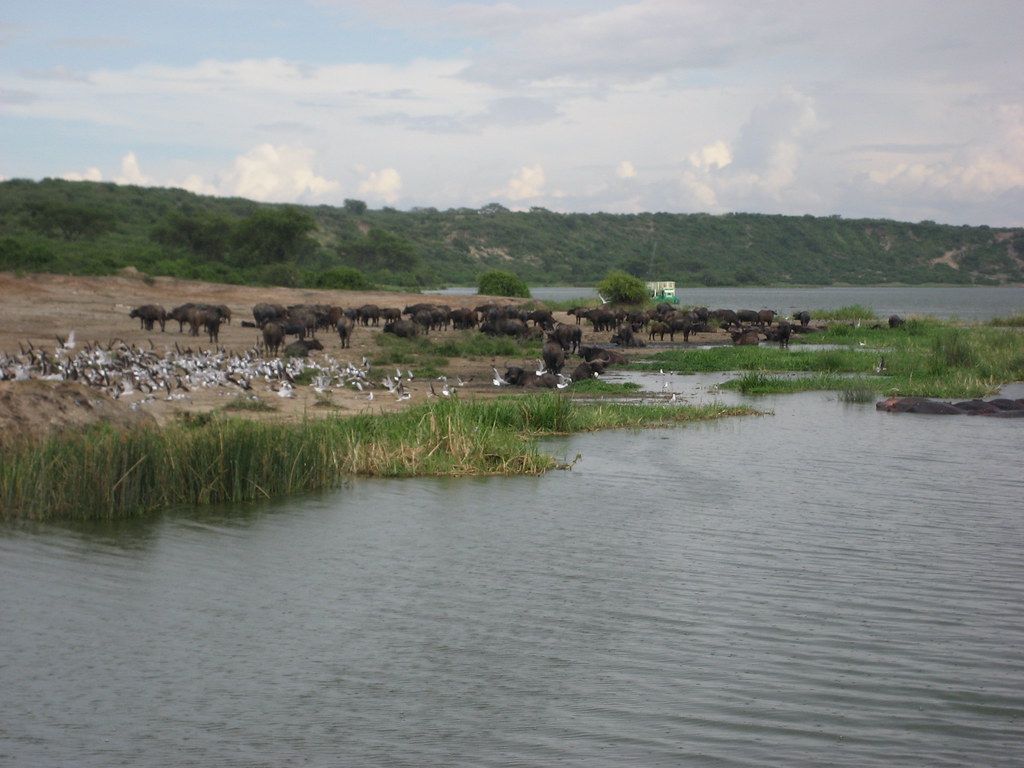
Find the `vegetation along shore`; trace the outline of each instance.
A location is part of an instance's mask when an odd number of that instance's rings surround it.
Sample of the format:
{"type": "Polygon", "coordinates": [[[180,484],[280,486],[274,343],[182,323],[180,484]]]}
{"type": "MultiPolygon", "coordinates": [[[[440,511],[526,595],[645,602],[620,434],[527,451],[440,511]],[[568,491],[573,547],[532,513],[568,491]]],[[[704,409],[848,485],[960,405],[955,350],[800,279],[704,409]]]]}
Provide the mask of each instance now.
{"type": "Polygon", "coordinates": [[[637,274],[672,278],[679,286],[877,284],[1006,285],[1024,283],[1024,229],[742,214],[560,214],[538,208],[519,213],[494,204],[473,210],[372,210],[356,199],[339,207],[279,205],[198,196],[190,192],[49,179],[0,181],[0,385],[0,516],[38,519],[124,516],[175,505],[272,496],[334,486],[353,475],[531,473],[559,466],[559,460],[537,454],[534,437],[555,432],[668,423],[754,412],[750,409],[695,408],[608,378],[616,369],[737,372],[726,385],[750,394],[828,388],[851,402],[894,397],[985,397],[1004,383],[1024,379],[1021,317],[1003,318],[987,327],[962,327],[919,317],[877,318],[869,307],[827,312],[811,307],[785,318],[766,307],[702,308],[652,302],[637,274]],[[592,285],[600,274],[599,292],[610,302],[556,305],[532,301],[526,283],[592,285]],[[424,287],[476,283],[480,295],[424,297],[424,287]]]}
{"type": "Polygon", "coordinates": [[[167,507],[269,497],[337,486],[353,475],[379,476],[537,473],[572,464],[538,452],[537,436],[607,428],[670,425],[693,420],[757,413],[756,409],[684,405],[624,383],[612,383],[596,370],[737,371],[726,384],[749,393],[818,389],[837,390],[842,399],[868,401],[891,396],[984,397],[1004,383],[1024,379],[1024,317],[1000,318],[991,326],[961,327],[924,318],[877,318],[869,308],[851,307],[829,313],[811,309],[809,318],[770,318],[768,323],[696,321],[661,341],[652,328],[686,310],[640,305],[618,308],[623,317],[608,328],[598,306],[548,309],[530,301],[476,296],[457,297],[464,306],[507,305],[522,313],[551,312],[551,329],[579,329],[579,347],[567,349],[549,386],[505,383],[515,368],[541,382],[550,332],[528,320],[523,336],[486,333],[476,327],[427,329],[411,338],[400,338],[370,321],[354,326],[346,347],[335,329],[320,329],[315,336],[325,348],[292,358],[267,354],[251,312],[259,300],[357,308],[373,303],[405,310],[417,294],[258,289],[127,275],[110,279],[0,274],[6,328],[1,333],[0,396],[22,387],[69,388],[66,397],[22,410],[4,431],[0,505],[6,518],[48,519],[128,517],[167,507]],[[184,297],[229,307],[233,318],[221,326],[217,340],[174,323],[149,328],[131,313],[142,304],[178,304],[184,297]],[[212,368],[224,360],[288,372],[276,380],[264,372],[242,384],[241,374],[212,368]],[[145,377],[143,363],[173,372],[157,386],[145,377]],[[75,381],[58,381],[82,355],[88,355],[75,381]],[[570,376],[594,351],[592,375],[570,376]],[[348,376],[332,382],[323,378],[328,370],[348,376]],[[88,409],[95,416],[74,421],[70,416],[88,409]],[[757,344],[739,343],[749,332],[757,335],[757,344]],[[189,369],[205,359],[208,370],[189,369]],[[788,325],[788,339],[777,336],[788,325]]]}

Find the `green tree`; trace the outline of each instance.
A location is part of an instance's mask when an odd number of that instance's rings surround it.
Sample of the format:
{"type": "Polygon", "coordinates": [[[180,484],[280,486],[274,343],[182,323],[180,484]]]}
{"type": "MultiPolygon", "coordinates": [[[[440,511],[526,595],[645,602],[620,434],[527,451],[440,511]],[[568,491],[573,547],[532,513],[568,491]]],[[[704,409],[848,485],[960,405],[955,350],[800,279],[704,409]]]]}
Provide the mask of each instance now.
{"type": "Polygon", "coordinates": [[[365,213],[367,209],[367,204],[363,201],[355,199],[344,199],[344,210],[348,213],[355,215],[361,215],[365,213]]]}
{"type": "Polygon", "coordinates": [[[477,281],[477,289],[479,294],[488,295],[529,298],[531,294],[527,284],[515,274],[500,270],[492,270],[479,274],[477,281]]]}
{"type": "Polygon", "coordinates": [[[287,287],[298,287],[300,283],[300,274],[293,264],[285,263],[273,263],[260,266],[255,272],[257,282],[265,285],[287,287]]]}
{"type": "Polygon", "coordinates": [[[637,278],[621,270],[612,270],[606,276],[596,287],[598,292],[607,302],[615,304],[635,305],[642,304],[649,298],[649,293],[644,282],[637,278]]]}
{"type": "Polygon", "coordinates": [[[53,253],[41,245],[29,246],[13,238],[5,238],[0,241],[0,269],[7,270],[27,270],[35,272],[51,269],[55,266],[56,261],[53,253]]]}
{"type": "Polygon", "coordinates": [[[280,208],[267,208],[259,210],[239,224],[235,229],[233,241],[237,251],[233,260],[251,264],[272,264],[295,260],[314,245],[310,233],[316,229],[316,223],[313,217],[291,205],[280,208]]]}
{"type": "Polygon", "coordinates": [[[204,212],[190,215],[175,210],[163,221],[153,228],[151,236],[153,240],[163,245],[184,248],[194,254],[212,260],[222,260],[229,250],[232,237],[232,224],[229,219],[221,215],[204,212]]]}
{"type": "Polygon", "coordinates": [[[90,206],[70,204],[51,200],[43,200],[24,203],[24,209],[31,227],[42,234],[52,237],[58,235],[68,242],[84,237],[92,237],[114,230],[116,223],[116,218],[111,212],[90,206]]]}
{"type": "Polygon", "coordinates": [[[397,272],[408,272],[413,270],[419,265],[419,258],[413,244],[404,238],[381,229],[370,229],[365,238],[344,244],[339,250],[342,257],[352,267],[370,272],[378,272],[386,270],[397,272]]]}

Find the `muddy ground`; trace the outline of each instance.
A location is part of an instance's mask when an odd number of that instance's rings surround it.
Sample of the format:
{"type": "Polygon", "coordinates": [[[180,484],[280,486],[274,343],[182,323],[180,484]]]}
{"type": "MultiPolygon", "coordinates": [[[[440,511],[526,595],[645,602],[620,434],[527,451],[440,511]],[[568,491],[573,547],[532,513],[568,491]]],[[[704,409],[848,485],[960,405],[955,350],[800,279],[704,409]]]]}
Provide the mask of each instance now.
{"type": "MultiPolygon", "coordinates": [[[[377,291],[334,291],[236,286],[145,276],[128,270],[117,277],[98,277],[0,273],[0,353],[19,354],[31,345],[53,351],[73,334],[76,345],[123,343],[161,352],[174,349],[215,350],[204,334],[196,338],[178,330],[178,322],[168,321],[165,332],[144,330],[128,313],[142,304],[160,304],[168,310],[185,302],[224,304],[232,309],[233,321],[220,327],[219,346],[240,354],[259,346],[259,330],[241,324],[252,319],[251,309],[257,302],[327,304],[349,308],[371,303],[384,307],[404,307],[409,304],[434,301],[454,307],[475,307],[491,299],[480,296],[443,296],[377,291]]],[[[175,399],[138,393],[115,401],[99,393],[91,400],[85,398],[74,386],[58,392],[44,382],[18,387],[11,382],[0,382],[0,428],[34,433],[65,422],[74,428],[132,406],[139,419],[165,423],[186,413],[199,414],[221,408],[244,393],[232,388],[178,392],[175,399]]],[[[271,406],[270,412],[233,411],[251,418],[294,419],[331,413],[341,415],[396,410],[427,399],[431,382],[416,378],[405,387],[413,396],[401,402],[381,388],[372,399],[355,389],[335,390],[325,396],[308,386],[295,388],[293,397],[281,397],[268,387],[257,386],[247,396],[257,396],[271,406]]],[[[447,376],[470,381],[461,388],[460,397],[491,397],[500,390],[492,384],[491,365],[503,370],[506,363],[532,365],[534,360],[451,359],[446,370],[447,376]]],[[[331,356],[342,365],[377,356],[379,327],[357,327],[350,348],[342,349],[336,332],[319,331],[318,336],[326,349],[312,356],[331,356]]],[[[722,331],[691,336],[691,344],[728,343],[730,338],[722,331]]],[[[584,323],[584,344],[608,343],[611,333],[596,333],[584,323]]],[[[458,331],[431,332],[430,338],[436,342],[458,331]]],[[[555,318],[575,324],[574,317],[558,312],[555,318]]],[[[496,299],[501,302],[522,302],[516,299],[496,299]]]]}

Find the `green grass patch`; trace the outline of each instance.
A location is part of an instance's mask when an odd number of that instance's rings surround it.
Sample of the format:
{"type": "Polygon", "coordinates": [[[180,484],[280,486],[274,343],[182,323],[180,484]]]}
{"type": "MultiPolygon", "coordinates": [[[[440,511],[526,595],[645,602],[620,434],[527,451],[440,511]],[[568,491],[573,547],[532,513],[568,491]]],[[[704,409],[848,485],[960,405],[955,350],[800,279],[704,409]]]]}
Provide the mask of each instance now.
{"type": "Polygon", "coordinates": [[[634,364],[629,367],[652,371],[663,370],[686,374],[748,370],[773,371],[794,371],[844,373],[867,373],[876,365],[878,358],[853,348],[824,350],[781,349],[777,347],[723,346],[709,349],[693,350],[668,350],[656,353],[646,360],[634,364]]]}
{"type": "Polygon", "coordinates": [[[225,411],[248,412],[272,412],[277,410],[276,406],[270,404],[261,398],[255,397],[250,398],[246,397],[239,397],[224,405],[221,410],[225,411]]]}
{"type": "Polygon", "coordinates": [[[477,359],[482,358],[508,358],[539,355],[540,345],[538,341],[518,342],[511,336],[493,336],[474,330],[466,330],[453,335],[436,346],[438,353],[453,358],[477,359]]]}
{"type": "Polygon", "coordinates": [[[1006,383],[1024,380],[1024,334],[1015,329],[985,327],[961,328],[930,320],[913,319],[898,329],[834,327],[814,336],[813,342],[838,347],[824,350],[800,349],[798,345],[788,350],[771,347],[723,347],[706,350],[672,350],[660,352],[631,367],[643,370],[663,370],[686,374],[738,371],[751,374],[730,385],[744,392],[765,394],[815,389],[847,389],[850,376],[861,377],[856,386],[889,395],[964,398],[989,396],[1006,383]],[[767,375],[784,372],[816,374],[798,379],[767,375]]]}
{"type": "Polygon", "coordinates": [[[393,477],[435,475],[538,474],[559,466],[556,458],[539,453],[534,437],[610,428],[655,426],[754,412],[750,409],[707,406],[672,408],[617,403],[579,404],[559,392],[481,401],[433,401],[400,413],[309,419],[297,424],[259,422],[223,416],[181,421],[162,428],[122,431],[103,426],[38,443],[4,446],[0,459],[0,517],[27,519],[106,519],[139,516],[158,509],[283,496],[339,486],[347,476],[393,477]]]}
{"type": "Polygon", "coordinates": [[[851,386],[849,377],[828,373],[821,373],[795,377],[773,376],[761,371],[747,372],[736,379],[725,382],[720,385],[723,389],[733,389],[749,395],[783,394],[819,390],[835,390],[847,388],[851,386]]]}
{"type": "Polygon", "coordinates": [[[879,321],[875,311],[869,307],[861,305],[851,305],[829,310],[819,309],[810,311],[811,317],[816,320],[855,323],[874,323],[879,321]]]}
{"type": "Polygon", "coordinates": [[[633,382],[611,382],[596,378],[592,378],[576,382],[571,385],[571,390],[573,394],[620,396],[635,394],[643,388],[640,384],[633,382]]]}
{"type": "Polygon", "coordinates": [[[1008,316],[994,317],[989,319],[985,324],[993,327],[1006,327],[1019,328],[1024,327],[1024,313],[1019,313],[1008,316]]]}
{"type": "Polygon", "coordinates": [[[839,390],[839,398],[840,402],[855,404],[865,404],[873,402],[877,399],[877,393],[874,388],[863,383],[848,384],[839,390]]]}
{"type": "Polygon", "coordinates": [[[445,371],[451,358],[462,358],[469,359],[539,357],[540,345],[537,341],[519,343],[512,337],[495,337],[471,329],[454,334],[437,344],[425,335],[408,340],[388,334],[377,334],[378,350],[371,361],[375,366],[411,366],[420,377],[435,378],[445,371]]]}

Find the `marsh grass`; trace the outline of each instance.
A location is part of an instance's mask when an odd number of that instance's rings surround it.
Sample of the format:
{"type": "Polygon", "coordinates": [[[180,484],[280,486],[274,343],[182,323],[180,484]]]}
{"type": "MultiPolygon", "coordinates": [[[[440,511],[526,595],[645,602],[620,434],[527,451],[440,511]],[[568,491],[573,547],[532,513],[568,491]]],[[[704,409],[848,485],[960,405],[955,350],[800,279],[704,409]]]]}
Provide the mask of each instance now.
{"type": "Polygon", "coordinates": [[[1006,327],[1019,328],[1024,327],[1024,313],[1019,313],[1008,316],[994,317],[989,319],[986,323],[987,326],[1008,328],[1006,327]]]}
{"type": "Polygon", "coordinates": [[[1024,380],[1024,334],[1015,329],[982,327],[960,328],[927,319],[914,319],[897,329],[836,327],[813,336],[816,343],[838,345],[837,349],[811,350],[794,347],[788,350],[771,347],[724,347],[707,350],[675,350],[656,353],[644,362],[633,366],[646,370],[669,370],[683,374],[740,371],[749,373],[723,385],[752,393],[790,392],[813,389],[844,389],[850,386],[850,377],[860,377],[855,387],[872,389],[877,393],[934,397],[964,398],[989,396],[1005,383],[1024,380]],[[814,374],[804,377],[769,376],[781,371],[814,374]]]}
{"type": "Polygon", "coordinates": [[[749,395],[782,394],[816,390],[827,390],[844,389],[850,386],[851,378],[833,373],[818,373],[806,376],[791,377],[770,375],[762,371],[753,371],[719,385],[725,389],[733,389],[749,395]]]}
{"type": "Polygon", "coordinates": [[[838,391],[838,398],[840,402],[856,404],[867,404],[875,401],[877,397],[877,393],[874,387],[861,383],[856,383],[847,385],[838,391]]]}
{"type": "Polygon", "coordinates": [[[822,309],[813,310],[809,313],[816,320],[824,320],[851,323],[874,323],[879,321],[875,311],[869,307],[861,305],[850,305],[841,308],[828,310],[822,309]]]}
{"type": "Polygon", "coordinates": [[[102,427],[40,443],[22,443],[4,447],[0,467],[0,515],[11,519],[104,519],[137,516],[157,509],[276,497],[334,487],[350,476],[394,477],[427,475],[537,474],[559,466],[555,458],[539,453],[535,437],[608,428],[653,426],[753,412],[749,409],[712,406],[675,408],[621,404],[581,405],[559,392],[482,401],[433,401],[400,413],[307,419],[301,423],[267,423],[237,418],[217,417],[173,423],[162,428],[125,431],[102,427]]]}
{"type": "Polygon", "coordinates": [[[597,378],[591,378],[572,383],[571,389],[573,394],[620,396],[634,394],[643,388],[640,384],[633,382],[611,382],[597,378]]]}
{"type": "Polygon", "coordinates": [[[853,348],[824,350],[781,349],[777,347],[723,346],[704,350],[672,350],[656,353],[646,361],[632,366],[645,370],[671,370],[678,373],[724,372],[741,370],[826,372],[837,373],[868,373],[877,359],[853,348]]]}

